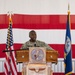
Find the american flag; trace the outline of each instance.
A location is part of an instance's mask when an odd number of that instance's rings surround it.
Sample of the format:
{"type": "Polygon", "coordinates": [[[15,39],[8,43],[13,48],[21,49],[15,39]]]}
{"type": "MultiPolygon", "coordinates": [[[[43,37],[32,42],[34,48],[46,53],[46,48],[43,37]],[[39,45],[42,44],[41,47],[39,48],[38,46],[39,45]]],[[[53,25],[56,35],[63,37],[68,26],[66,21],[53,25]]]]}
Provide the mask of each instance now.
{"type": "MultiPolygon", "coordinates": [[[[17,69],[15,59],[15,53],[11,51],[7,52],[6,51],[6,59],[4,63],[4,65],[5,75],[17,75],[17,69]]],[[[6,49],[7,51],[10,50],[14,50],[13,45],[13,40],[12,27],[12,20],[13,19],[9,18],[9,24],[7,36],[6,49]]]]}

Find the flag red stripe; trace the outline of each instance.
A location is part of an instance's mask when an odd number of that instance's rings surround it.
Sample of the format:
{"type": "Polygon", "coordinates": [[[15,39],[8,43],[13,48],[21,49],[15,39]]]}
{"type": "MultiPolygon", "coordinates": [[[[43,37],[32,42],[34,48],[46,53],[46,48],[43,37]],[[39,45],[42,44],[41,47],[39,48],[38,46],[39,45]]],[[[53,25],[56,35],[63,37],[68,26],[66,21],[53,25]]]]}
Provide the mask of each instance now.
{"type": "Polygon", "coordinates": [[[14,68],[14,63],[13,63],[14,61],[11,56],[11,59],[12,63],[10,63],[10,67],[12,75],[17,75],[17,72],[16,74],[17,70],[14,68]],[[16,71],[15,71],[15,70],[16,70],[16,71]]]}
{"type": "MultiPolygon", "coordinates": [[[[63,58],[64,56],[64,44],[49,44],[50,46],[59,52],[59,58],[63,58]]],[[[22,44],[14,44],[14,46],[15,50],[21,49],[20,48],[22,44]]],[[[72,53],[73,58],[75,58],[75,53],[74,48],[75,50],[75,44],[73,44],[72,47],[72,51],[73,55],[72,53]]],[[[1,50],[0,54],[1,52],[0,57],[4,57],[5,56],[4,53],[3,54],[1,49],[0,52],[1,50]]],[[[6,44],[0,44],[1,47],[3,48],[5,45],[6,44]]]]}
{"type": "Polygon", "coordinates": [[[13,71],[11,63],[9,61],[10,70],[11,74],[14,75],[15,75],[13,71]]]}
{"type": "MultiPolygon", "coordinates": [[[[66,29],[66,25],[67,15],[28,15],[14,14],[13,18],[12,16],[13,22],[13,28],[17,28],[30,29],[66,29]]],[[[4,15],[0,15],[0,29],[8,28],[8,18],[6,14],[4,15]]],[[[75,15],[71,15],[71,29],[75,29],[75,23],[74,18],[75,20],[75,15]]]]}
{"type": "Polygon", "coordinates": [[[6,61],[4,63],[5,71],[7,72],[4,72],[8,75],[10,71],[9,72],[9,68],[11,71],[11,67],[9,59],[10,61],[10,59],[7,53],[6,54],[6,61]]]}
{"type": "MultiPolygon", "coordinates": [[[[8,63],[8,66],[6,66],[9,67],[10,71],[11,74],[14,75],[14,73],[12,69],[11,62],[10,64],[11,60],[11,59],[8,55],[8,58],[6,54],[6,60],[8,60],[4,63],[8,63]]],[[[6,67],[5,67],[5,68],[6,68],[6,67]]]]}
{"type": "Polygon", "coordinates": [[[8,70],[6,64],[7,63],[4,63],[5,73],[7,75],[8,75],[8,70]]]}
{"type": "Polygon", "coordinates": [[[11,54],[11,58],[15,69],[17,73],[16,63],[15,62],[17,61],[15,61],[13,53],[15,52],[12,52],[11,54]]]}

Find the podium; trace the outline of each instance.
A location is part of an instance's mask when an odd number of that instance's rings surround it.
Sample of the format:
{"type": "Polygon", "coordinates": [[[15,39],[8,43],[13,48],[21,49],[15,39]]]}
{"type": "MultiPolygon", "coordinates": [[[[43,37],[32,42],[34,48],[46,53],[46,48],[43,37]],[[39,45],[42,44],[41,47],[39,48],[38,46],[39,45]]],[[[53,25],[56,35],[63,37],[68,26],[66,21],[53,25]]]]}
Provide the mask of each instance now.
{"type": "Polygon", "coordinates": [[[32,47],[30,48],[28,49],[30,50],[20,50],[16,51],[16,62],[19,63],[23,63],[22,68],[22,75],[32,75],[30,74],[35,75],[52,75],[53,74],[52,67],[52,63],[53,63],[57,64],[58,60],[58,51],[54,50],[46,50],[45,48],[39,47],[32,47]]]}

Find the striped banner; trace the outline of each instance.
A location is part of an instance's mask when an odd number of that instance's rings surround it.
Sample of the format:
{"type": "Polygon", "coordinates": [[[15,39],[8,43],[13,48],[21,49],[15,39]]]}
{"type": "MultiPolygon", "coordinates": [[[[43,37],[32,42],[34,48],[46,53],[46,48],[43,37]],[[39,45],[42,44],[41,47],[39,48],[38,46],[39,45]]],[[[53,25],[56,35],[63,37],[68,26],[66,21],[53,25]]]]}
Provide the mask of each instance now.
{"type": "MultiPolygon", "coordinates": [[[[13,27],[12,25],[13,31],[14,47],[15,50],[20,49],[21,45],[25,42],[29,40],[29,31],[34,29],[37,33],[37,39],[45,42],[51,46],[56,50],[59,52],[59,58],[63,58],[64,56],[64,47],[65,41],[63,40],[65,40],[66,24],[67,19],[67,15],[28,15],[18,14],[14,14],[13,18],[12,16],[13,22],[13,27]]],[[[8,18],[6,14],[4,15],[0,15],[0,57],[4,57],[5,56],[4,53],[1,53],[3,52],[1,51],[5,49],[6,37],[8,25],[8,18]]],[[[75,52],[74,50],[75,48],[75,39],[74,41],[75,37],[75,23],[74,18],[75,20],[75,15],[71,15],[71,23],[72,27],[71,27],[72,43],[72,48],[73,52],[72,50],[73,54],[72,53],[73,57],[74,58],[75,58],[75,54],[74,56],[75,52]]]]}

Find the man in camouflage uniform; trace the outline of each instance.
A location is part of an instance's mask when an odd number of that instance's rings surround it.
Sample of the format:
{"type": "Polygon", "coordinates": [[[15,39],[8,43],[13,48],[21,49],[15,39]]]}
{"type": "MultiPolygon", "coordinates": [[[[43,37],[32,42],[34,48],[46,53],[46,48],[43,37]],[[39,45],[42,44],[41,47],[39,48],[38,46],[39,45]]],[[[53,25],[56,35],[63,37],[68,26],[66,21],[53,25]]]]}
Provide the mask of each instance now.
{"type": "Polygon", "coordinates": [[[29,34],[30,40],[23,44],[21,48],[22,49],[28,49],[30,47],[46,47],[46,50],[53,50],[53,48],[52,48],[47,44],[44,42],[37,40],[36,41],[37,36],[35,31],[33,30],[29,32],[29,34]]]}
{"type": "MultiPolygon", "coordinates": [[[[28,47],[45,47],[47,51],[48,50],[55,50],[53,49],[49,46],[49,45],[44,42],[37,40],[36,41],[37,36],[35,31],[33,30],[29,32],[29,34],[30,40],[23,44],[21,48],[22,49],[26,50],[30,48],[28,47]]],[[[23,68],[22,66],[23,70],[22,71],[22,75],[26,75],[26,69],[27,63],[23,63],[23,68]]],[[[51,63],[48,63],[47,66],[49,66],[50,68],[51,63]]],[[[51,70],[52,72],[51,68],[48,69],[50,69],[50,73],[52,73],[51,70]]],[[[36,70],[35,72],[34,70],[35,73],[33,74],[37,74],[36,70]]],[[[41,73],[40,75],[42,75],[41,73]]],[[[41,65],[40,64],[40,66],[41,66],[41,65]]],[[[47,65],[45,65],[45,66],[46,66],[47,65]]],[[[36,67],[35,66],[35,68],[36,68],[36,67]]],[[[44,74],[44,73],[43,72],[43,74],[44,74]]],[[[53,74],[51,74],[51,75],[52,75],[53,74]]]]}

